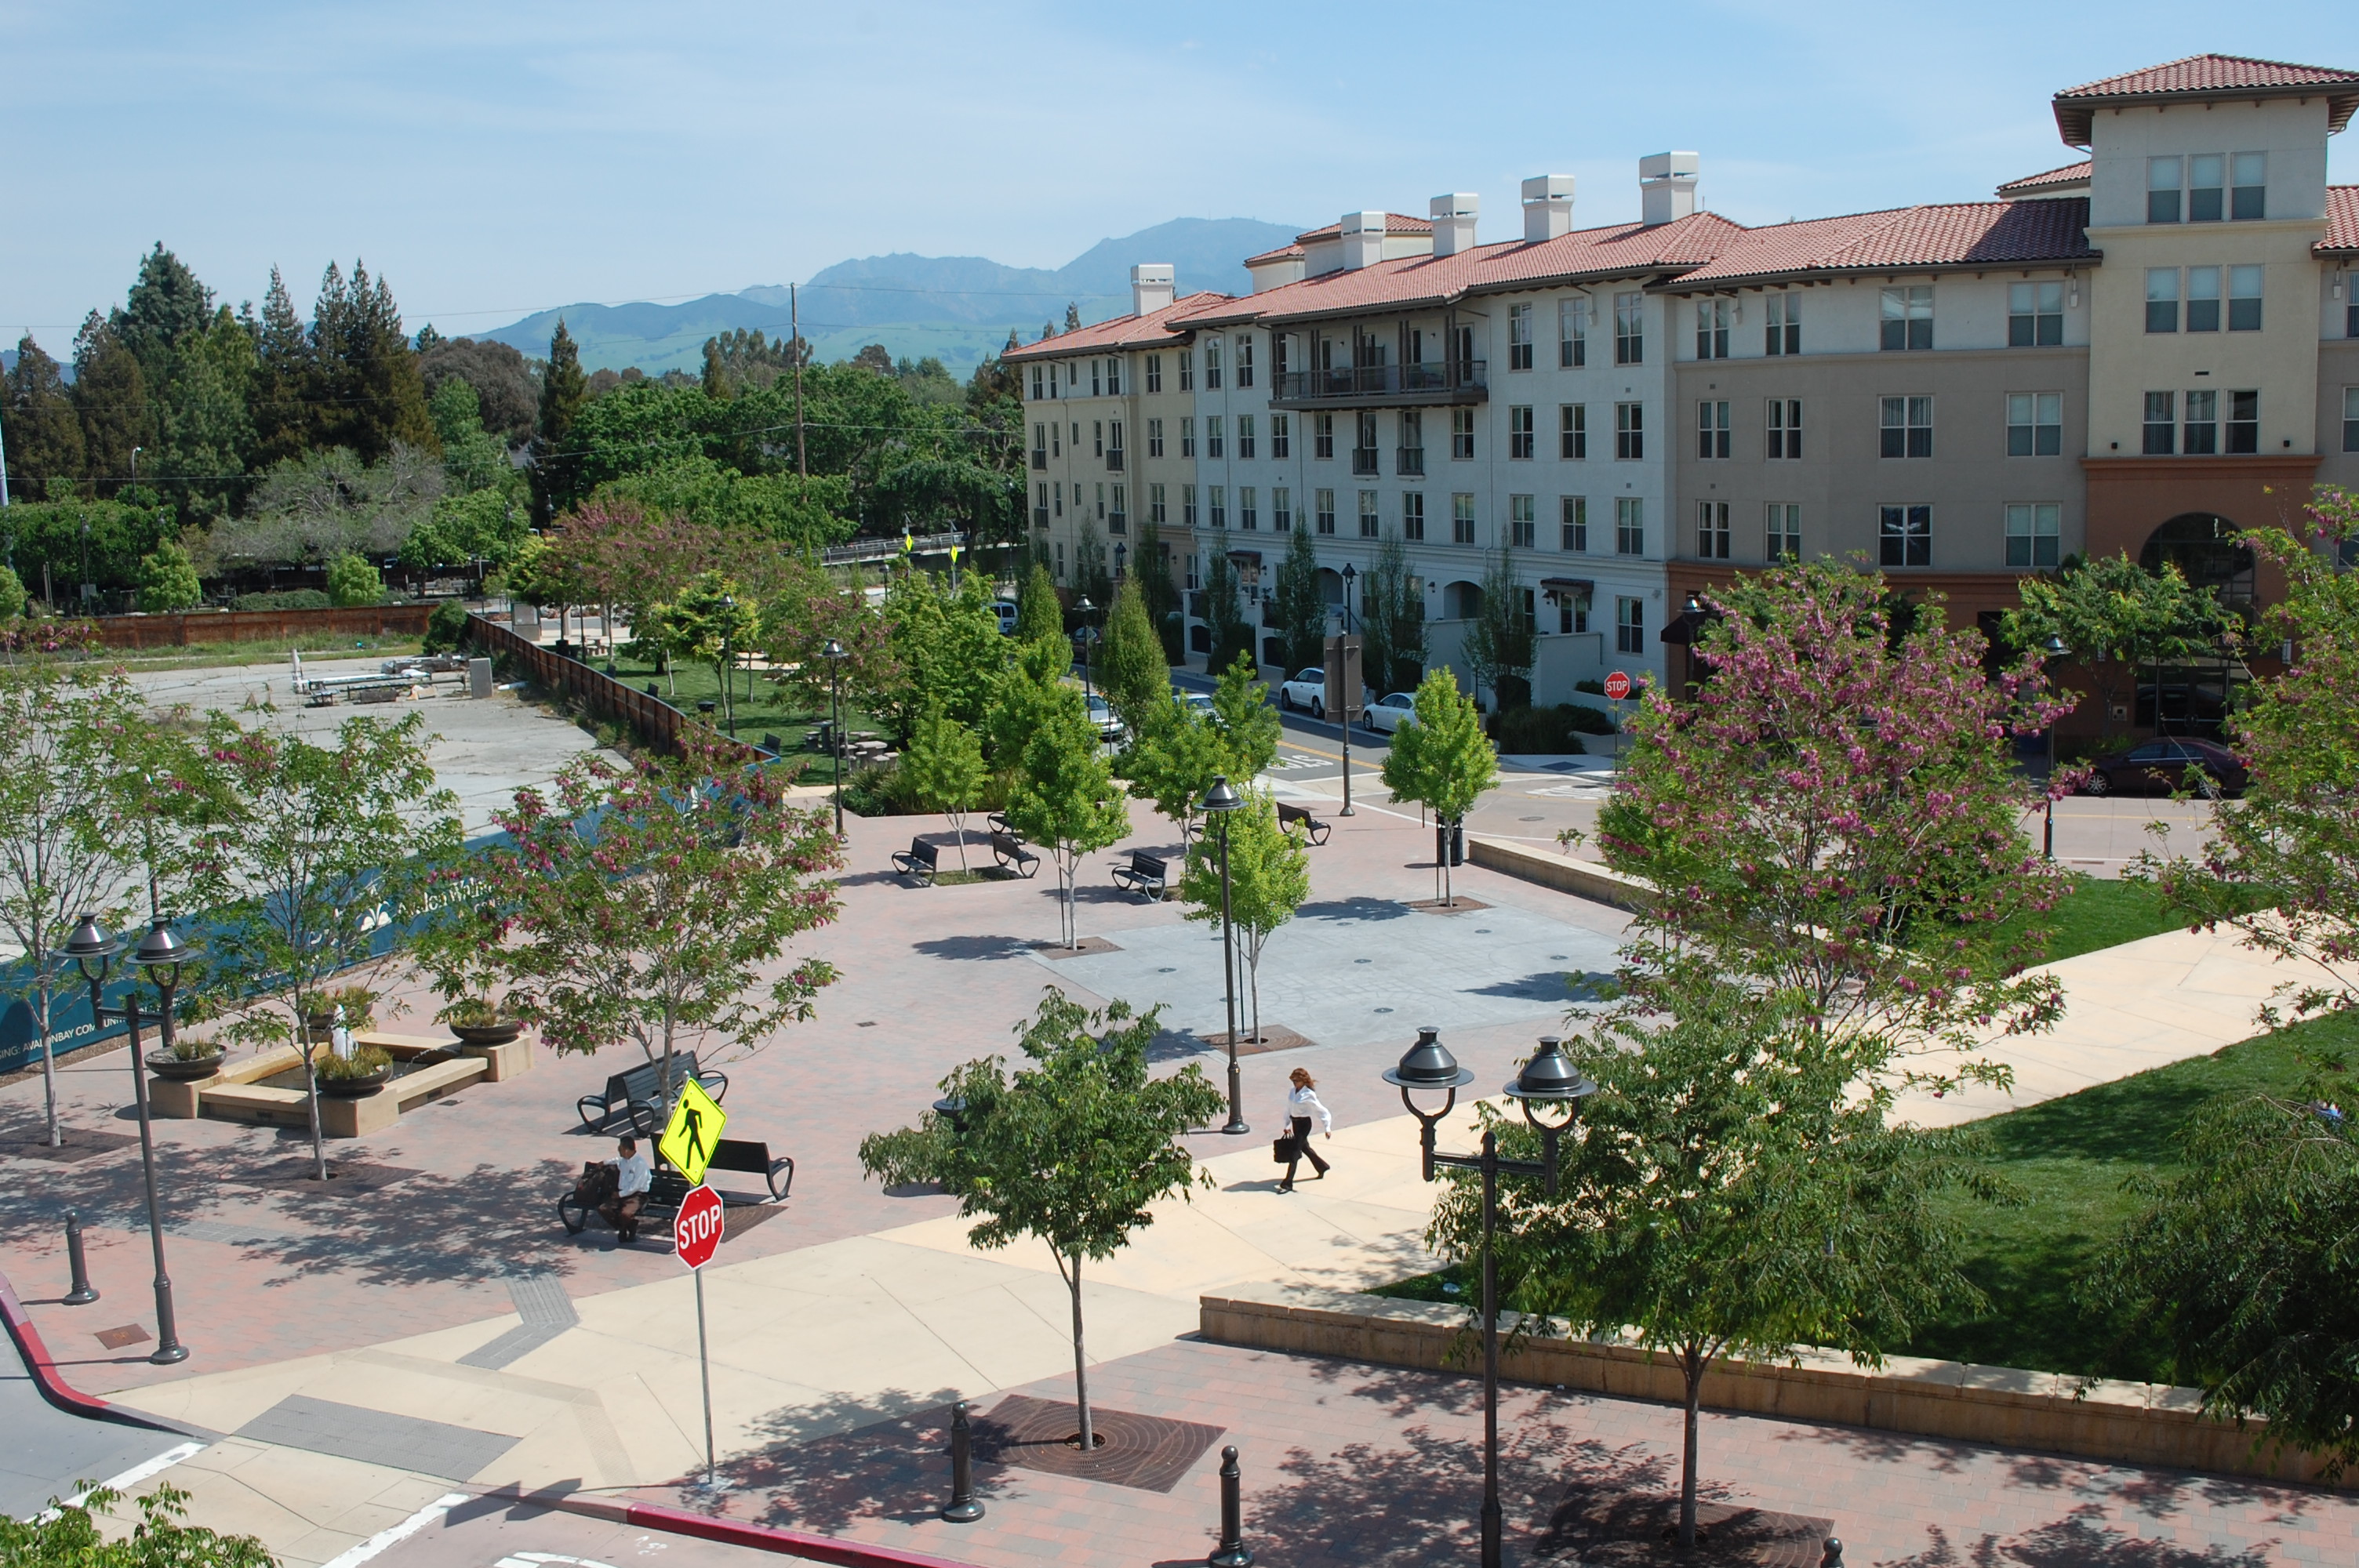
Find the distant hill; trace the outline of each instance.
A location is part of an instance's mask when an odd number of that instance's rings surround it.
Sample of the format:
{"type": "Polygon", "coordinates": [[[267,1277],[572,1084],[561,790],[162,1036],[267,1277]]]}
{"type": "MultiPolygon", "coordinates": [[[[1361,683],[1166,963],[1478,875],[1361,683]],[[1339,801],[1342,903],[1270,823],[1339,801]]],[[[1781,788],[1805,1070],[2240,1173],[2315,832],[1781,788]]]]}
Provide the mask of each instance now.
{"type": "MultiPolygon", "coordinates": [[[[900,253],[842,262],[823,269],[798,289],[802,330],[820,360],[846,359],[866,343],[879,342],[897,357],[936,357],[961,373],[1003,347],[1011,328],[1031,341],[1046,322],[1062,323],[1066,304],[1077,305],[1085,322],[1103,319],[1129,309],[1128,268],[1139,261],[1174,264],[1181,293],[1208,288],[1240,294],[1251,288],[1242,258],[1289,242],[1299,227],[1245,219],[1180,219],[1100,243],[1059,269],[1016,268],[979,257],[932,257],[900,253]]],[[[743,329],[784,336],[788,327],[788,290],[774,284],[670,306],[582,304],[537,314],[477,336],[512,344],[529,355],[544,355],[559,317],[564,318],[588,368],[699,371],[704,340],[720,332],[743,329]]]]}

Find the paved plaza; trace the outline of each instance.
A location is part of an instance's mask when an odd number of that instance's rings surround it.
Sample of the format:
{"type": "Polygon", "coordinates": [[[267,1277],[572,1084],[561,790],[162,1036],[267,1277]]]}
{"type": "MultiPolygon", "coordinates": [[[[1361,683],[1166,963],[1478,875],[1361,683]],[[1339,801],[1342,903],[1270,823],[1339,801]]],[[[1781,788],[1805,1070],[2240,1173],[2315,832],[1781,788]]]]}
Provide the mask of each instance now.
{"type": "MultiPolygon", "coordinates": [[[[1043,1249],[973,1249],[950,1197],[866,1182],[853,1152],[865,1134],[916,1119],[956,1063],[1004,1052],[1050,984],[1084,1000],[1166,1005],[1158,1066],[1225,1065],[1202,1041],[1223,1027],[1218,941],[1178,906],[1122,894],[1105,873],[1132,847],[1177,852],[1171,825],[1136,806],[1132,840],[1087,862],[1080,928],[1112,950],[1056,958],[1053,880],[915,889],[884,869],[914,831],[949,842],[938,819],[851,821],[841,920],[798,945],[840,967],[814,1020],[726,1067],[733,1134],[764,1139],[799,1162],[787,1203],[738,1206],[708,1284],[717,1432],[733,1515],[986,1563],[1200,1562],[1211,1544],[1220,1442],[1244,1449],[1254,1536],[1266,1563],[1425,1563],[1467,1556],[1480,1468],[1473,1380],[1217,1346],[1194,1339],[1200,1294],[1277,1281],[1357,1289],[1430,1268],[1414,1127],[1378,1075],[1430,1022],[1491,1093],[1612,960],[1622,914],[1467,865],[1454,881],[1477,908],[1430,914],[1432,833],[1362,779],[1358,812],[1313,854],[1313,903],[1269,941],[1262,969],[1263,1019],[1311,1043],[1243,1058],[1247,1137],[1190,1139],[1215,1186],[1162,1205],[1128,1249],[1084,1273],[1093,1390],[1107,1411],[1219,1431],[1158,1490],[1051,1473],[1002,1456],[981,1467],[989,1517],[962,1530],[940,1523],[942,1413],[958,1398],[992,1411],[1071,1398],[1067,1294],[1043,1249]],[[1267,1144],[1287,1072],[1308,1067],[1337,1118],[1331,1177],[1281,1195],[1267,1144]]],[[[196,1430],[208,1446],[168,1471],[209,1524],[258,1533],[291,1564],[320,1563],[458,1495],[630,1497],[703,1508],[677,1486],[701,1464],[693,1291],[663,1238],[562,1233],[554,1200],[612,1141],[582,1130],[571,1105],[617,1065],[537,1056],[529,1073],[420,1108],[384,1133],[331,1149],[343,1174],[324,1193],[301,1181],[301,1137],[212,1119],[158,1123],[168,1235],[188,1363],[158,1369],[143,1358],[153,1323],[136,1150],[118,1141],[64,1163],[16,1154],[38,1120],[38,1080],[0,1086],[0,1261],[74,1386],[196,1430]],[[64,1308],[63,1208],[83,1212],[99,1303],[64,1308]]],[[[1704,1473],[1722,1500],[1833,1521],[1854,1563],[2255,1563],[2348,1557],[2359,1501],[2336,1493],[2145,1471],[1750,1417],[1708,1418],[1704,1473]]],[[[2006,1043],[2025,1100],[2241,1039],[2274,977],[2223,938],[2173,935],[2061,963],[2073,1013],[2053,1040],[2006,1043]]],[[[1523,1387],[1507,1397],[1516,1561],[1574,1560],[1599,1497],[1662,1490],[1676,1466],[1675,1410],[1523,1387]]],[[[436,1513],[380,1559],[394,1563],[491,1563],[503,1552],[635,1561],[630,1530],[493,1500],[436,1513]]],[[[1598,799],[1586,777],[1531,771],[1487,797],[1477,828],[1546,843],[1598,799]]],[[[133,1130],[126,1057],[120,1049],[71,1058],[60,1071],[72,1128],[118,1138],[133,1130]]],[[[1332,816],[1332,772],[1287,772],[1287,791],[1332,816]]],[[[1916,1108],[1920,1119],[1959,1119],[2005,1107],[1993,1098],[1916,1108]]],[[[430,1005],[417,994],[391,1027],[429,1032],[430,1005]]],[[[1463,1109],[1444,1139],[1472,1140],[1463,1109]]]]}

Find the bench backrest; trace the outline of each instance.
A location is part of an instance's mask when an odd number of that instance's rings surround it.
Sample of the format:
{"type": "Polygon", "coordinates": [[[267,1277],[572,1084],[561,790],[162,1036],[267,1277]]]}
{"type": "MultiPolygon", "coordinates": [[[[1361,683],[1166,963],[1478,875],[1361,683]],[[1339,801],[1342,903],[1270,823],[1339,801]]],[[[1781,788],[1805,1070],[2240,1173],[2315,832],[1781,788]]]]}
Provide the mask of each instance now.
{"type": "Polygon", "coordinates": [[[1282,802],[1277,804],[1277,814],[1281,822],[1305,821],[1313,820],[1312,814],[1309,809],[1297,805],[1282,802]]]}
{"type": "Polygon", "coordinates": [[[937,855],[937,846],[913,837],[909,851],[910,859],[930,865],[935,862],[937,855]]]}
{"type": "MultiPolygon", "coordinates": [[[[652,1103],[662,1098],[664,1088],[660,1062],[650,1062],[609,1077],[605,1098],[611,1105],[634,1100],[652,1103]]],[[[696,1076],[698,1069],[694,1052],[682,1052],[674,1055],[675,1082],[696,1076]]]]}
{"type": "Polygon", "coordinates": [[[1147,852],[1135,850],[1132,854],[1132,867],[1134,871],[1142,874],[1161,878],[1167,874],[1167,863],[1163,859],[1147,852]]]}
{"type": "Polygon", "coordinates": [[[1006,833],[995,833],[992,837],[992,847],[995,852],[1017,859],[1031,858],[1031,853],[1014,837],[1006,833]]]}

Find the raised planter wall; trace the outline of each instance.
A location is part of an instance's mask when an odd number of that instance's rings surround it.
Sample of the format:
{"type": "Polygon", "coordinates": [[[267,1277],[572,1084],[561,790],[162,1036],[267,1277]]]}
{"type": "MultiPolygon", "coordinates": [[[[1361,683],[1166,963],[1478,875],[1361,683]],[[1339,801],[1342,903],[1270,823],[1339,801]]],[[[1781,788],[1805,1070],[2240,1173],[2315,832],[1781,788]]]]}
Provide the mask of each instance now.
{"type": "MultiPolygon", "coordinates": [[[[2327,1481],[2324,1462],[2305,1451],[2256,1449],[2259,1430],[2203,1417],[2197,1390],[2104,1380],[2085,1387],[2070,1376],[1895,1357],[1879,1370],[1861,1368],[1841,1353],[1810,1348],[1792,1365],[1721,1361],[1706,1377],[1701,1402],[1713,1409],[1979,1443],[2105,1460],[2359,1489],[2359,1473],[2327,1481]]],[[[1200,1334],[1216,1343],[1439,1371],[1470,1372],[1447,1359],[1468,1319],[1464,1309],[1310,1287],[1276,1285],[1200,1299],[1200,1334]]],[[[1531,1337],[1511,1351],[1503,1340],[1501,1374],[1512,1379],[1676,1405],[1685,1397],[1677,1363],[1632,1344],[1531,1337]]],[[[1501,1314],[1503,1333],[1519,1321],[1517,1314],[1501,1314]]]]}
{"type": "Polygon", "coordinates": [[[536,685],[571,698],[594,718],[627,725],[646,748],[660,754],[679,752],[682,733],[700,730],[707,742],[738,749],[748,762],[764,756],[757,749],[734,742],[661,698],[651,697],[584,662],[560,654],[519,635],[506,625],[470,613],[469,638],[474,652],[496,659],[507,659],[536,685]]]}
{"type": "Polygon", "coordinates": [[[1562,892],[1629,910],[1642,909],[1655,895],[1647,882],[1615,872],[1607,867],[1529,845],[1468,835],[1467,858],[1478,866],[1562,892]]]}
{"type": "Polygon", "coordinates": [[[421,603],[401,603],[383,606],[279,611],[223,611],[103,617],[95,622],[101,642],[110,648],[144,648],[230,642],[280,640],[327,633],[360,635],[424,635],[433,605],[421,603]]]}

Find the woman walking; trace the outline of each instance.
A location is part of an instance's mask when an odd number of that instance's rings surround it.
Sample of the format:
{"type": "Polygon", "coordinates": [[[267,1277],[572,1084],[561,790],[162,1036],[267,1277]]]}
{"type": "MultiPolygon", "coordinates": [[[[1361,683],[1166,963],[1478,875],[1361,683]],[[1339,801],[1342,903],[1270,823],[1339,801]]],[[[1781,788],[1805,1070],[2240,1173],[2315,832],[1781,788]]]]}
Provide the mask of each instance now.
{"type": "Polygon", "coordinates": [[[1292,1192],[1299,1160],[1308,1157],[1316,1171],[1315,1179],[1323,1179],[1331,1166],[1310,1147],[1311,1114],[1314,1108],[1324,1126],[1325,1136],[1332,1141],[1332,1115],[1317,1096],[1313,1078],[1305,1068],[1297,1067],[1290,1074],[1292,1087],[1287,1097],[1287,1108],[1296,1157],[1288,1162],[1285,1177],[1277,1190],[1282,1193],[1292,1192]]]}

